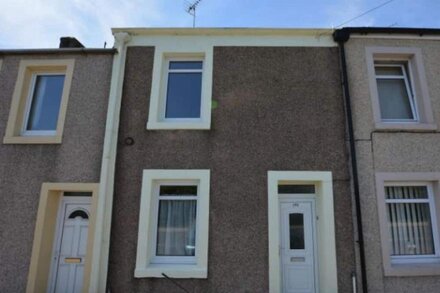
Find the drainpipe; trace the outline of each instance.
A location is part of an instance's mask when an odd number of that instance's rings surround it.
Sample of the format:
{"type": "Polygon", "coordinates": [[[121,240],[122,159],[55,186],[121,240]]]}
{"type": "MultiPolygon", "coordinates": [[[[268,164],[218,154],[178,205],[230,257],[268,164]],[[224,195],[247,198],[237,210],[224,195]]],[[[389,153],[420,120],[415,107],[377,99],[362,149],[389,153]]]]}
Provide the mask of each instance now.
{"type": "Polygon", "coordinates": [[[349,32],[345,32],[340,30],[336,30],[333,35],[334,40],[338,43],[339,47],[341,67],[341,77],[343,84],[343,94],[345,103],[349,140],[350,157],[351,161],[353,182],[357,229],[358,233],[358,242],[360,258],[362,292],[366,293],[368,292],[366,271],[364,242],[360,199],[359,182],[357,164],[355,143],[351,103],[347,73],[347,69],[344,44],[348,40],[350,36],[349,32]]]}
{"type": "Polygon", "coordinates": [[[93,246],[92,266],[90,279],[89,292],[105,292],[107,280],[110,234],[114,185],[115,166],[121,103],[123,82],[124,78],[127,43],[130,39],[129,34],[124,32],[114,33],[116,53],[113,60],[111,83],[109,95],[108,107],[104,141],[100,180],[100,184],[95,219],[95,228],[93,246]]]}

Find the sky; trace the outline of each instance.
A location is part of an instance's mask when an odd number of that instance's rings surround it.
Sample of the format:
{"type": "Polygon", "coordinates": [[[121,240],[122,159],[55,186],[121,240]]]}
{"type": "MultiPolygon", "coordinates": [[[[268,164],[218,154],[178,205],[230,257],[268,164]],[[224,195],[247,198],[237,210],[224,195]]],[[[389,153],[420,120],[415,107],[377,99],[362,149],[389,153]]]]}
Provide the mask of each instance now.
{"type": "MultiPolygon", "coordinates": [[[[184,10],[192,0],[0,0],[0,49],[45,48],[57,48],[61,36],[74,36],[87,47],[102,48],[106,42],[108,47],[113,46],[112,27],[192,27],[192,17],[184,10]]],[[[333,28],[361,14],[391,0],[202,0],[197,8],[196,27],[254,27],[277,28],[333,28]]],[[[397,27],[440,28],[440,0],[393,0],[386,5],[348,23],[344,26],[374,26],[397,27]]]]}

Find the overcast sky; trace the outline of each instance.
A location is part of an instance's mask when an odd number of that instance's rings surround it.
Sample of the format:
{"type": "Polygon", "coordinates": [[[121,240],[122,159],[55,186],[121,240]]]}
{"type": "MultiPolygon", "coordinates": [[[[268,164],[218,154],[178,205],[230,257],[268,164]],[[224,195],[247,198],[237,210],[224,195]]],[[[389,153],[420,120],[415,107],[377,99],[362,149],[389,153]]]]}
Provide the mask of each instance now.
{"type": "MultiPolygon", "coordinates": [[[[57,48],[60,36],[75,36],[87,47],[103,47],[105,41],[111,47],[114,41],[110,29],[114,27],[192,27],[192,17],[185,12],[186,3],[193,0],[0,0],[0,48],[57,48]]],[[[197,10],[196,27],[289,27],[332,28],[369,10],[388,0],[202,0],[197,10]]],[[[392,2],[347,24],[346,26],[382,26],[405,27],[425,27],[440,28],[440,0],[393,0],[392,2]]]]}

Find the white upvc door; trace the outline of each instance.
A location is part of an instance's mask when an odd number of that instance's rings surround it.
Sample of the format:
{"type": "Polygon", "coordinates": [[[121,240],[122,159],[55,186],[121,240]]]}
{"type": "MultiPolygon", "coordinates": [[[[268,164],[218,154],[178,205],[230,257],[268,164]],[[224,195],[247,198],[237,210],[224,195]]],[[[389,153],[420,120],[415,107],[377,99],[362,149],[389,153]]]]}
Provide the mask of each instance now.
{"type": "Polygon", "coordinates": [[[56,293],[60,292],[71,293],[82,292],[84,268],[86,254],[90,212],[90,198],[86,197],[64,197],[61,202],[60,209],[58,216],[57,228],[55,240],[55,245],[53,255],[53,262],[51,267],[50,282],[48,288],[48,293],[56,293]]]}
{"type": "Polygon", "coordinates": [[[315,216],[315,203],[313,199],[307,199],[305,200],[294,200],[287,202],[281,202],[280,206],[281,210],[281,217],[280,221],[281,227],[281,241],[280,250],[282,279],[282,292],[287,293],[313,293],[318,292],[317,283],[316,257],[315,216]]]}

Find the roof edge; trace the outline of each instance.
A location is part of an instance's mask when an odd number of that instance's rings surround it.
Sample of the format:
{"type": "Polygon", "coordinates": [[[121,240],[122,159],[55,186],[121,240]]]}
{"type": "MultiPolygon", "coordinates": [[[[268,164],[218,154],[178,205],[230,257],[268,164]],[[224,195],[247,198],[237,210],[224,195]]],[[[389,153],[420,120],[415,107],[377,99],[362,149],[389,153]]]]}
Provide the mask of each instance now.
{"type": "Polygon", "coordinates": [[[288,28],[175,28],[172,27],[168,28],[112,28],[112,34],[124,32],[134,36],[151,35],[170,35],[179,36],[202,35],[222,36],[245,35],[250,36],[279,35],[283,36],[283,35],[320,36],[326,34],[330,35],[333,33],[333,29],[312,28],[294,28],[296,29],[288,28]]]}
{"type": "Polygon", "coordinates": [[[107,48],[109,49],[103,48],[48,48],[46,49],[0,49],[0,55],[29,54],[76,54],[80,53],[85,54],[114,54],[118,51],[114,48],[107,48]]]}
{"type": "Polygon", "coordinates": [[[440,35],[440,29],[436,28],[416,28],[394,27],[345,27],[341,29],[336,29],[333,34],[333,39],[337,42],[345,42],[349,39],[351,34],[358,34],[362,35],[373,34],[388,34],[392,35],[394,34],[417,35],[419,36],[440,35]]]}

